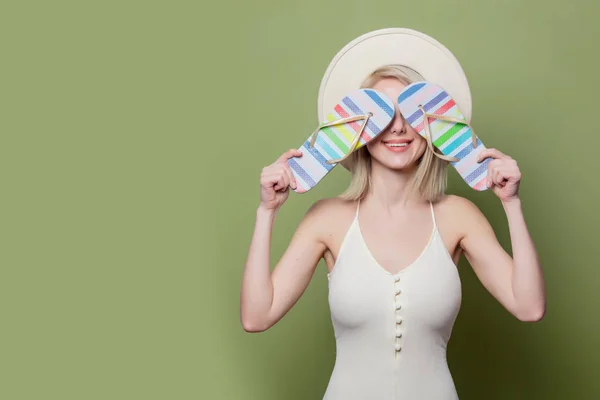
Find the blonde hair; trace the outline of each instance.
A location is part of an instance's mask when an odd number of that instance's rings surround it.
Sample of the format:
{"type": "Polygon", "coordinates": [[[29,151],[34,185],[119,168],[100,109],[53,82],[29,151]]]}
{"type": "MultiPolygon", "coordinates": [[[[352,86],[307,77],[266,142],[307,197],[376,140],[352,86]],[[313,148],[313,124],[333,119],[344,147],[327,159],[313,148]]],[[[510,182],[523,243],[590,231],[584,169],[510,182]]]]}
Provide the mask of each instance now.
{"type": "MultiPolygon", "coordinates": [[[[448,162],[435,156],[427,146],[424,154],[418,161],[418,166],[414,174],[410,189],[413,195],[419,195],[421,199],[434,202],[443,197],[447,186],[447,172],[446,167],[448,162]]],[[[352,175],[350,185],[340,197],[352,201],[361,200],[368,194],[372,187],[371,172],[371,156],[366,146],[363,146],[348,157],[342,164],[349,169],[352,175]]],[[[369,75],[361,84],[361,88],[371,88],[380,80],[386,78],[394,78],[406,85],[410,84],[411,80],[400,66],[388,65],[379,68],[369,75]]]]}

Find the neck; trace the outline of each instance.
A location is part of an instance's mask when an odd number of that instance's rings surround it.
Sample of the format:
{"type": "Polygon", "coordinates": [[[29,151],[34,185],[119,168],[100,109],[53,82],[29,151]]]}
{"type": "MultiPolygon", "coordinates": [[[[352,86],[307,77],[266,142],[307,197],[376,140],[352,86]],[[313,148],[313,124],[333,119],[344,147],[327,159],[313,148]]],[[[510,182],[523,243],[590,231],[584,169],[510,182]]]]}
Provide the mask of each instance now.
{"type": "Polygon", "coordinates": [[[365,200],[374,202],[379,207],[389,210],[398,206],[403,207],[410,204],[419,204],[424,203],[417,194],[412,191],[412,184],[416,170],[416,166],[410,168],[399,170],[392,170],[372,160],[371,171],[371,188],[365,200]]]}

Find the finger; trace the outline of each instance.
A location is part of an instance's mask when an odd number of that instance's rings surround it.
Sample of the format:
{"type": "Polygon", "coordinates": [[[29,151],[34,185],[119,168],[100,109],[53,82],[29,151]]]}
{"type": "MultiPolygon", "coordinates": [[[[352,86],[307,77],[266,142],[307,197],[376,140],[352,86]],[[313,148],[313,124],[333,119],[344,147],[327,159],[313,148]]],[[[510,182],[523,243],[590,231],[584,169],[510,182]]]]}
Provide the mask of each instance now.
{"type": "Polygon", "coordinates": [[[509,181],[520,181],[521,179],[521,171],[516,161],[515,160],[511,160],[508,164],[505,171],[504,171],[509,181]]]}
{"type": "Polygon", "coordinates": [[[516,176],[520,176],[520,171],[515,161],[511,159],[503,159],[499,160],[495,159],[489,163],[488,168],[490,172],[490,176],[494,177],[499,171],[505,180],[514,180],[516,176]]]}
{"type": "Polygon", "coordinates": [[[287,181],[287,177],[284,173],[283,175],[280,175],[274,188],[277,191],[285,191],[289,186],[289,182],[287,181]]]}
{"type": "Polygon", "coordinates": [[[289,176],[285,170],[284,171],[282,174],[282,179],[281,179],[283,183],[283,189],[286,189],[291,186],[291,181],[289,176]]]}
{"type": "Polygon", "coordinates": [[[496,182],[495,181],[496,174],[500,167],[501,169],[503,165],[503,160],[493,159],[489,163],[487,167],[488,169],[487,179],[488,187],[489,187],[493,186],[496,182]]]}
{"type": "Polygon", "coordinates": [[[506,182],[519,182],[521,179],[521,173],[519,168],[515,166],[511,165],[509,165],[505,167],[500,169],[500,171],[501,175],[506,182]]]}
{"type": "Polygon", "coordinates": [[[488,174],[487,181],[488,187],[497,186],[502,186],[502,179],[498,168],[496,167],[488,170],[488,174]]]}
{"type": "Polygon", "coordinates": [[[285,163],[284,163],[277,172],[282,177],[283,181],[283,183],[287,186],[291,184],[291,178],[289,173],[288,172],[289,166],[285,163]]]}
{"type": "Polygon", "coordinates": [[[494,165],[495,159],[488,164],[488,167],[486,179],[486,184],[488,188],[491,188],[492,187],[494,183],[493,181],[493,177],[495,173],[496,169],[495,168],[495,163],[494,165]]]}
{"type": "Polygon", "coordinates": [[[280,175],[271,173],[261,176],[260,183],[262,187],[266,188],[270,188],[272,189],[277,183],[280,175]]]}
{"type": "Polygon", "coordinates": [[[494,181],[491,172],[490,172],[486,178],[486,183],[488,188],[490,188],[494,185],[494,181]]]}
{"type": "Polygon", "coordinates": [[[262,175],[263,176],[268,176],[277,175],[283,173],[285,168],[285,167],[289,165],[285,161],[281,162],[277,162],[273,164],[263,168],[262,175]]]}
{"type": "Polygon", "coordinates": [[[263,168],[261,173],[261,177],[271,176],[276,174],[279,167],[277,164],[273,164],[263,168]]]}
{"type": "Polygon", "coordinates": [[[284,153],[277,159],[276,163],[284,162],[293,157],[298,157],[302,156],[302,152],[299,150],[295,149],[291,149],[284,153]]]}
{"type": "Polygon", "coordinates": [[[505,187],[511,180],[513,176],[510,169],[508,168],[498,169],[496,180],[499,187],[505,187]]]}
{"type": "Polygon", "coordinates": [[[292,189],[296,189],[297,187],[297,183],[293,173],[290,167],[286,163],[285,170],[285,171],[289,179],[290,185],[290,186],[292,189]]]}
{"type": "Polygon", "coordinates": [[[285,170],[285,167],[282,166],[277,172],[277,181],[276,190],[280,190],[284,189],[289,186],[289,178],[285,170]]]}
{"type": "Polygon", "coordinates": [[[486,159],[486,158],[503,159],[509,159],[511,158],[498,150],[493,148],[489,148],[482,151],[477,157],[477,162],[479,163],[486,159]]]}
{"type": "Polygon", "coordinates": [[[277,172],[272,172],[265,174],[261,177],[261,184],[263,183],[267,186],[271,187],[278,183],[282,176],[282,172],[280,171],[275,171],[277,172]]]}
{"type": "Polygon", "coordinates": [[[503,160],[493,159],[489,162],[488,166],[488,170],[490,170],[494,171],[498,168],[502,166],[502,165],[503,160]]]}
{"type": "Polygon", "coordinates": [[[494,183],[499,186],[503,186],[504,179],[503,175],[500,170],[496,170],[495,174],[494,175],[494,183]]]}

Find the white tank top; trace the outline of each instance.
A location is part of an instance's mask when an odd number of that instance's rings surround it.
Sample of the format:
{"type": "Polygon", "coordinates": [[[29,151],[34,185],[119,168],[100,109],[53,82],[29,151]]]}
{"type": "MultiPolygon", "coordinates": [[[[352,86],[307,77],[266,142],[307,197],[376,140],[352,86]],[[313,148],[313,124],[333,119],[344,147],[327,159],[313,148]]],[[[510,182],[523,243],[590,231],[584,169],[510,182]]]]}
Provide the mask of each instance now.
{"type": "Polygon", "coordinates": [[[457,269],[447,250],[438,230],[432,204],[430,203],[433,228],[428,244],[414,262],[394,275],[378,264],[365,243],[358,221],[359,209],[342,243],[336,263],[331,273],[327,274],[329,282],[329,302],[336,343],[336,361],[324,398],[328,400],[453,400],[458,399],[453,380],[447,365],[446,350],[453,326],[461,304],[461,284],[457,269]]]}

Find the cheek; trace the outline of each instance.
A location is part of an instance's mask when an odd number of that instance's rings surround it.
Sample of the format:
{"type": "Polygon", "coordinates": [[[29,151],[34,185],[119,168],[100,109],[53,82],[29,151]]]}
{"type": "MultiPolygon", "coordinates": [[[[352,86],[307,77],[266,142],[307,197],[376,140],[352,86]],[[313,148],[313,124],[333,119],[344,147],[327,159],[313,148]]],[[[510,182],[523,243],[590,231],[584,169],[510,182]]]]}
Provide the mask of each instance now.
{"type": "Polygon", "coordinates": [[[366,148],[369,153],[371,153],[378,145],[380,141],[378,140],[374,140],[372,141],[371,141],[366,144],[366,148]]]}
{"type": "Polygon", "coordinates": [[[417,137],[414,142],[417,144],[416,156],[420,157],[424,154],[427,147],[427,143],[425,139],[420,136],[417,137]]]}

